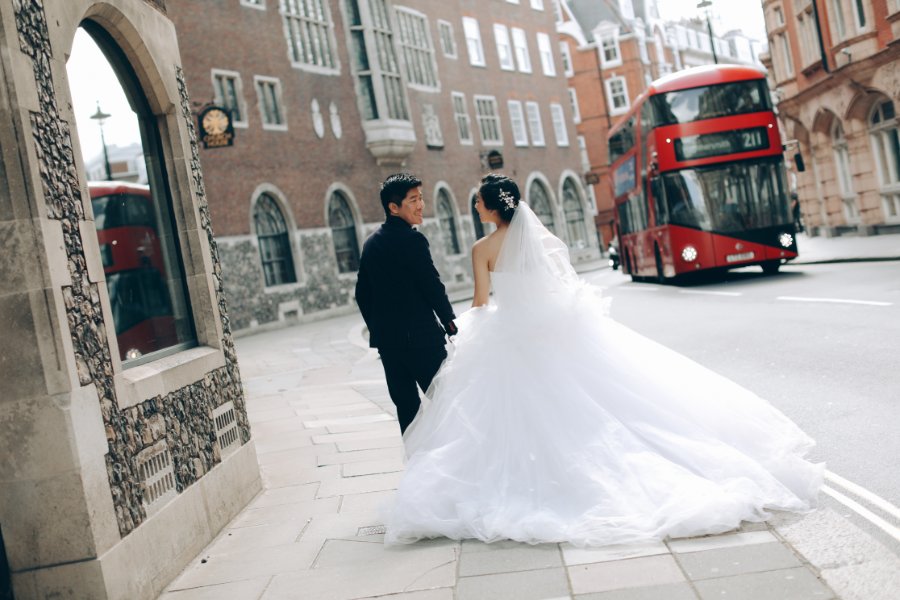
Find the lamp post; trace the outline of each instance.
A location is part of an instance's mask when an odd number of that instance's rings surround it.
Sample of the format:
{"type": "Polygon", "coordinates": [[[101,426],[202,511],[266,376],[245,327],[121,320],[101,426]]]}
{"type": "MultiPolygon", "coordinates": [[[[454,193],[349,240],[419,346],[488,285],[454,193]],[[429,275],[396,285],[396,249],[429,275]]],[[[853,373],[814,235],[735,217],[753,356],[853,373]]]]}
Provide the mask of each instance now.
{"type": "Polygon", "coordinates": [[[713,59],[715,64],[718,64],[717,54],[716,53],[714,40],[709,11],[709,7],[713,5],[711,0],[701,0],[697,5],[697,9],[706,9],[706,18],[711,48],[713,59]]]}
{"type": "Polygon", "coordinates": [[[97,105],[97,110],[90,118],[97,121],[100,129],[104,161],[106,178],[109,182],[113,179],[112,177],[108,154],[107,146],[105,142],[103,127],[106,119],[112,115],[103,112],[100,108],[98,100],[97,105]]]}

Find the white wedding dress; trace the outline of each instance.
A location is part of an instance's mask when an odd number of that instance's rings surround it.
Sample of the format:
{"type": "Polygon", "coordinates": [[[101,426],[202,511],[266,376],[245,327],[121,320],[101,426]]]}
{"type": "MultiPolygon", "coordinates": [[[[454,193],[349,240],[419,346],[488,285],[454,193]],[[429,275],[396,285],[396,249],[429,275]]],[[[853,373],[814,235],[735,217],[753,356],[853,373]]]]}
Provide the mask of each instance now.
{"type": "Polygon", "coordinates": [[[738,527],[741,521],[761,521],[770,516],[768,509],[806,512],[814,507],[825,467],[803,460],[813,441],[776,408],[733,382],[619,324],[606,315],[596,289],[580,281],[570,265],[565,245],[545,229],[531,209],[521,202],[510,225],[492,276],[493,300],[489,306],[469,310],[459,318],[455,349],[438,373],[420,412],[404,436],[408,465],[386,518],[386,544],[397,544],[441,536],[454,539],[474,538],[487,542],[503,539],[534,543],[566,541],[580,546],[614,544],[724,532],[738,527]]]}

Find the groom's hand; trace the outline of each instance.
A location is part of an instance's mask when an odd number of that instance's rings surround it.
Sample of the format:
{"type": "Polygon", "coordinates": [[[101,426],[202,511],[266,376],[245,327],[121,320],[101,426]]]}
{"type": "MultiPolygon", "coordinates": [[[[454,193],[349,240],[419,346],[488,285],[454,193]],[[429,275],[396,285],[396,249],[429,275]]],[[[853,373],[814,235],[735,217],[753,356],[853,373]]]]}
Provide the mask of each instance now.
{"type": "Polygon", "coordinates": [[[443,325],[445,331],[447,335],[452,337],[458,333],[458,329],[454,321],[452,320],[447,323],[443,325]]]}

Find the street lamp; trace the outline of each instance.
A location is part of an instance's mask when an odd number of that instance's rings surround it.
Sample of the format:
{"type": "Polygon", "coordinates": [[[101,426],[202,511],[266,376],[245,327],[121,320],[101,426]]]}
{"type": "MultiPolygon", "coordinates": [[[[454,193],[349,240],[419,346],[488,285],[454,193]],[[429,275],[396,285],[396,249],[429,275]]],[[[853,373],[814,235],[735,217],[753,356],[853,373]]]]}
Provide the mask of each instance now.
{"type": "Polygon", "coordinates": [[[716,53],[713,33],[711,23],[709,9],[712,5],[712,0],[701,0],[697,5],[697,9],[706,9],[706,18],[713,59],[715,64],[718,64],[717,54],[716,53]]]}
{"type": "Polygon", "coordinates": [[[105,120],[112,115],[102,112],[99,105],[99,101],[97,101],[97,111],[90,118],[97,121],[100,129],[106,177],[108,181],[113,180],[109,160],[107,146],[105,142],[103,127],[105,120]]]}

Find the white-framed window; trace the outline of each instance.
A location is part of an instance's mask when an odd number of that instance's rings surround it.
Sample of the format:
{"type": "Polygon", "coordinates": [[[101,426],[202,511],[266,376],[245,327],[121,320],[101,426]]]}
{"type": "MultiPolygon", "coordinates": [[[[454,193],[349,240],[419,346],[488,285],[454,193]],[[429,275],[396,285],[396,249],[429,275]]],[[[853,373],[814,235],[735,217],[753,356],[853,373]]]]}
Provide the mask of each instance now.
{"type": "Polygon", "coordinates": [[[891,7],[892,5],[891,13],[900,11],[900,0],[892,0],[892,2],[891,7]]]}
{"type": "Polygon", "coordinates": [[[537,10],[543,11],[544,7],[543,0],[531,0],[530,3],[532,9],[537,10]]]}
{"type": "Polygon", "coordinates": [[[457,59],[458,55],[453,26],[450,22],[443,20],[438,20],[437,22],[439,34],[443,55],[448,58],[457,59]]]}
{"type": "Polygon", "coordinates": [[[866,18],[865,9],[863,0],[853,0],[853,9],[857,30],[861,31],[865,29],[867,24],[866,18]]]}
{"type": "Polygon", "coordinates": [[[238,72],[219,69],[212,69],[211,73],[214,91],[214,100],[216,104],[230,111],[233,125],[237,127],[247,127],[248,123],[247,118],[246,103],[245,103],[241,78],[238,72]]]}
{"type": "Polygon", "coordinates": [[[438,90],[439,84],[433,46],[426,17],[423,13],[405,7],[397,6],[395,10],[399,33],[398,38],[400,47],[404,56],[408,83],[412,86],[432,90],[438,90]]]}
{"type": "Polygon", "coordinates": [[[454,119],[457,126],[460,143],[464,145],[473,145],[473,140],[470,117],[466,105],[465,94],[460,92],[452,92],[451,96],[454,112],[454,119]]]}
{"type": "Polygon", "coordinates": [[[624,18],[630,20],[635,20],[635,13],[632,0],[618,0],[619,8],[624,18]]]}
{"type": "Polygon", "coordinates": [[[520,4],[520,0],[505,0],[509,3],[514,4],[520,4]]]}
{"type": "Polygon", "coordinates": [[[559,45],[561,59],[564,69],[564,73],[567,78],[574,76],[574,68],[572,60],[571,51],[568,43],[560,40],[559,45]]]}
{"type": "Polygon", "coordinates": [[[560,22],[563,18],[562,9],[560,5],[561,0],[551,0],[551,3],[553,10],[556,22],[560,22]]]}
{"type": "Polygon", "coordinates": [[[550,109],[552,122],[556,139],[557,145],[563,147],[569,146],[569,141],[563,107],[557,103],[550,103],[550,109]]]}
{"type": "Polygon", "coordinates": [[[789,44],[786,33],[776,34],[779,44],[779,49],[782,55],[786,78],[790,78],[794,76],[794,68],[790,45],[789,44]]]}
{"type": "Polygon", "coordinates": [[[590,157],[588,153],[586,139],[584,135],[577,135],[577,141],[579,149],[582,173],[588,173],[591,169],[590,157]]]}
{"type": "Polygon", "coordinates": [[[530,101],[525,104],[528,126],[533,146],[546,146],[539,106],[537,102],[530,101]]]}
{"type": "Polygon", "coordinates": [[[339,63],[335,47],[333,31],[333,23],[330,12],[329,3],[324,0],[307,0],[300,2],[293,0],[280,0],[280,6],[284,27],[284,32],[287,39],[290,59],[293,66],[302,70],[328,74],[340,74],[339,63]]]}
{"type": "Polygon", "coordinates": [[[524,30],[520,28],[511,28],[515,56],[519,71],[523,73],[531,73],[532,69],[529,54],[526,34],[524,30]]]}
{"type": "Polygon", "coordinates": [[[846,38],[847,32],[845,17],[843,11],[843,0],[831,0],[831,9],[829,16],[834,24],[836,37],[838,41],[846,38]]]}
{"type": "Polygon", "coordinates": [[[537,36],[538,49],[542,67],[543,74],[550,77],[556,77],[556,72],[550,39],[549,34],[538,32],[536,38],[537,36]]]}
{"type": "Polygon", "coordinates": [[[260,76],[255,76],[254,81],[258,99],[258,103],[264,129],[279,130],[287,130],[287,124],[284,113],[284,107],[282,99],[282,90],[280,80],[276,78],[260,76]]]}
{"type": "Polygon", "coordinates": [[[781,27],[785,25],[785,20],[783,10],[779,5],[773,8],[774,21],[775,27],[781,27]]]}
{"type": "Polygon", "coordinates": [[[812,13],[801,12],[797,17],[798,23],[799,35],[801,43],[801,53],[804,65],[809,65],[819,60],[816,32],[814,19],[812,13]]]}
{"type": "Polygon", "coordinates": [[[900,222],[900,134],[894,104],[890,99],[877,103],[869,116],[869,131],[879,176],[880,190],[887,220],[893,222],[900,222]]]}
{"type": "Polygon", "coordinates": [[[246,7],[253,8],[261,10],[265,10],[266,8],[265,0],[240,0],[240,4],[246,7]]]}
{"type": "Polygon", "coordinates": [[[858,222],[860,216],[853,189],[850,161],[849,147],[840,121],[835,119],[831,129],[831,135],[839,192],[843,202],[844,210],[848,222],[858,222]]]}
{"type": "Polygon", "coordinates": [[[454,204],[449,192],[446,188],[442,187],[437,191],[436,206],[436,211],[444,243],[444,250],[447,255],[457,255],[461,253],[461,248],[457,234],[456,219],[456,214],[453,207],[454,204]]]}
{"type": "Polygon", "coordinates": [[[493,27],[499,62],[501,69],[510,71],[515,69],[508,29],[505,25],[499,24],[494,24],[493,27]]]}
{"type": "Polygon", "coordinates": [[[515,100],[508,100],[508,107],[515,146],[528,146],[528,139],[525,122],[523,109],[521,101],[515,100]]]}
{"type": "Polygon", "coordinates": [[[618,76],[609,77],[605,82],[608,105],[610,108],[610,114],[615,115],[627,112],[630,107],[630,102],[627,90],[627,83],[624,77],[618,76]]]}
{"type": "Polygon", "coordinates": [[[346,0],[346,25],[349,31],[352,69],[357,79],[357,101],[364,121],[410,121],[406,92],[394,43],[394,34],[385,0],[370,0],[363,2],[356,0],[346,0]],[[369,53],[369,48],[376,49],[374,53],[369,53]]]}
{"type": "Polygon", "coordinates": [[[478,95],[473,95],[476,111],[476,116],[483,145],[489,146],[498,146],[503,144],[501,127],[498,109],[496,100],[494,96],[478,95]]]}
{"type": "Polygon", "coordinates": [[[571,87],[567,89],[570,102],[572,112],[573,116],[573,122],[577,124],[581,122],[580,108],[579,107],[576,89],[571,87]]]}
{"type": "Polygon", "coordinates": [[[610,28],[600,32],[600,47],[601,63],[604,68],[617,66],[622,64],[622,59],[618,36],[618,28],[610,28]]]}
{"type": "Polygon", "coordinates": [[[464,32],[470,64],[473,66],[485,67],[486,65],[479,25],[476,19],[469,17],[462,17],[464,32]]]}

